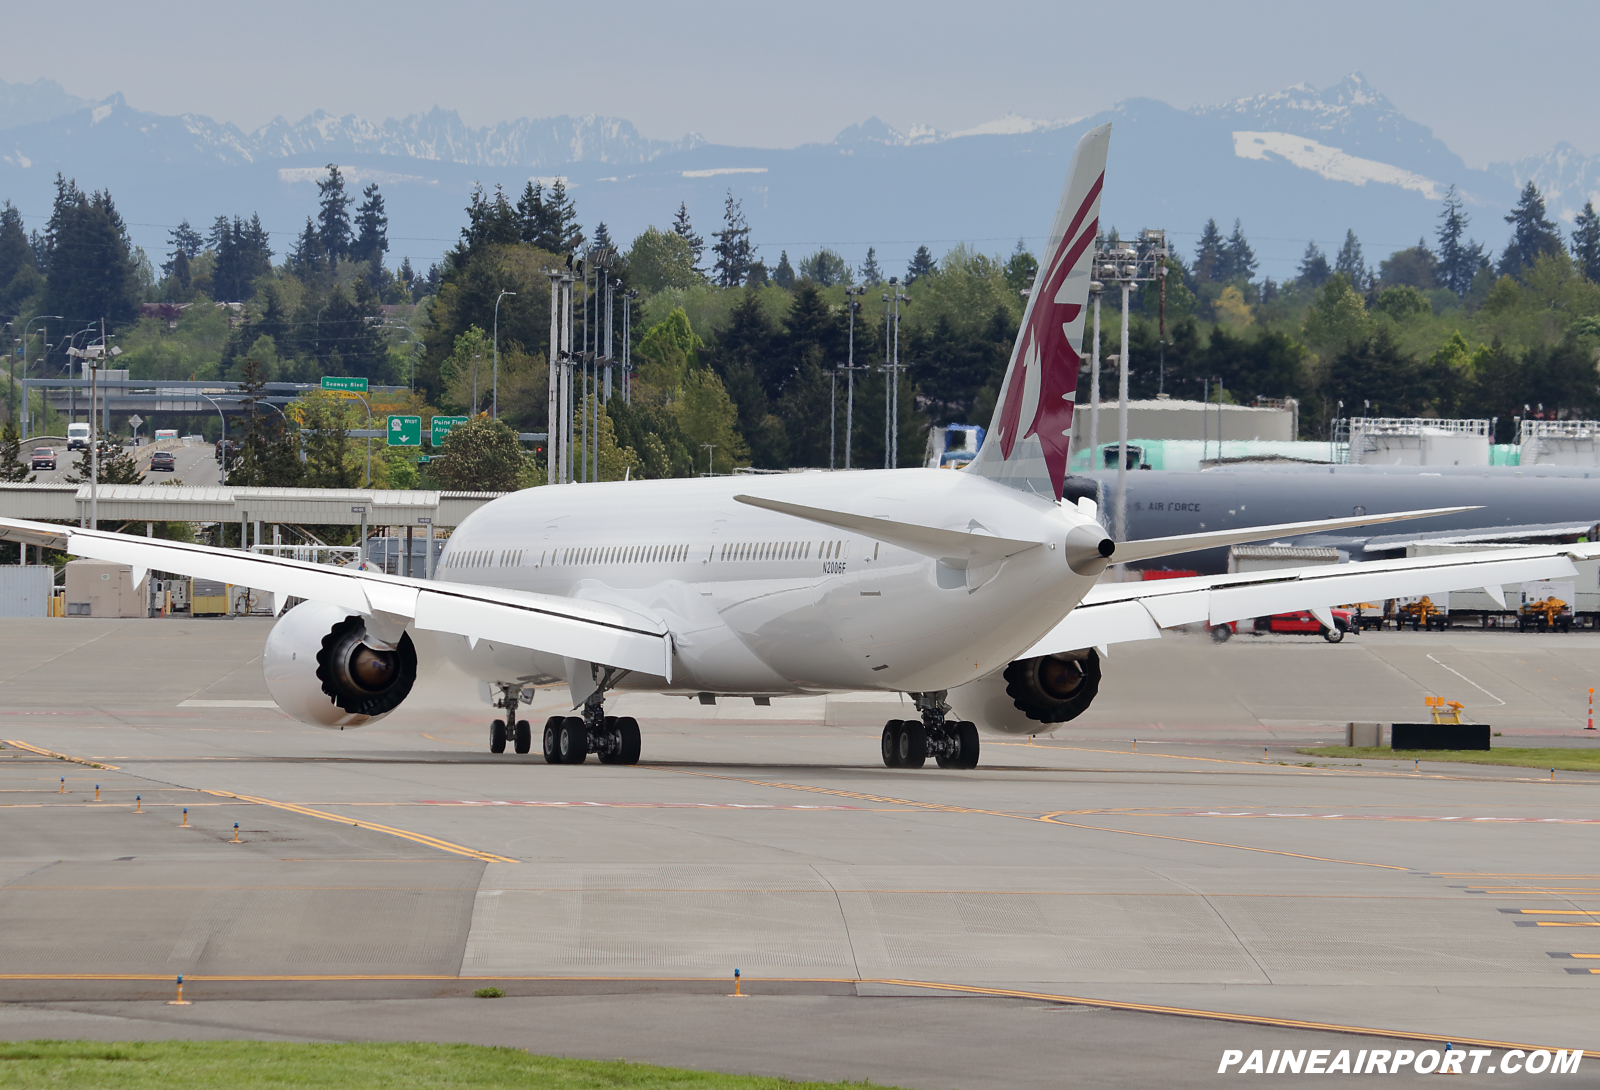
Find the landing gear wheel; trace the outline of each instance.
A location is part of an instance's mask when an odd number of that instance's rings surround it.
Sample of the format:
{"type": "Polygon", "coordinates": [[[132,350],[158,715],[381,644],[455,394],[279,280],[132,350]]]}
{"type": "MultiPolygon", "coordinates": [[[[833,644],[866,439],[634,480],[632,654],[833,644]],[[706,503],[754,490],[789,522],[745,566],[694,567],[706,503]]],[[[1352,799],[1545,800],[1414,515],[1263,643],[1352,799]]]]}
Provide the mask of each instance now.
{"type": "Polygon", "coordinates": [[[545,761],[549,764],[556,764],[563,763],[559,748],[558,733],[564,717],[555,716],[548,719],[543,729],[543,753],[545,761]]]}
{"type": "Polygon", "coordinates": [[[908,720],[901,723],[897,736],[896,751],[900,768],[921,768],[925,763],[927,755],[927,742],[926,729],[920,721],[908,720]]]}
{"type": "Polygon", "coordinates": [[[498,755],[505,752],[507,740],[506,723],[502,720],[496,719],[491,723],[490,740],[490,752],[498,755]]]}
{"type": "Polygon", "coordinates": [[[968,721],[962,721],[952,725],[959,746],[958,753],[953,760],[952,767],[967,769],[976,768],[979,762],[980,744],[978,732],[975,723],[968,721]]]}
{"type": "Polygon", "coordinates": [[[639,724],[634,717],[619,717],[616,721],[616,730],[620,740],[620,747],[616,755],[616,763],[627,765],[637,764],[640,758],[642,742],[639,724]]]}
{"type": "Polygon", "coordinates": [[[588,732],[582,719],[577,717],[567,717],[562,720],[558,735],[557,743],[562,763],[571,764],[581,764],[586,760],[588,747],[588,732]]]}
{"type": "Polygon", "coordinates": [[[616,764],[621,763],[619,749],[615,744],[617,742],[616,731],[617,717],[611,716],[605,716],[602,721],[601,732],[602,736],[606,741],[605,747],[600,749],[597,753],[598,760],[603,764],[616,764]]]}
{"type": "Polygon", "coordinates": [[[514,735],[514,749],[517,754],[527,754],[531,748],[531,731],[530,724],[525,720],[519,720],[516,724],[514,735]]]}
{"type": "Polygon", "coordinates": [[[1341,642],[1345,634],[1344,630],[1337,627],[1332,628],[1325,628],[1322,634],[1324,639],[1330,643],[1337,643],[1341,642]]]}
{"type": "Polygon", "coordinates": [[[1215,626],[1210,629],[1210,635],[1214,642],[1221,643],[1227,642],[1233,636],[1233,630],[1231,625],[1224,624],[1215,626]]]}
{"type": "Polygon", "coordinates": [[[900,727],[904,724],[899,720],[889,720],[883,730],[881,741],[881,753],[883,762],[886,767],[893,768],[900,767],[900,760],[898,751],[900,727]]]}

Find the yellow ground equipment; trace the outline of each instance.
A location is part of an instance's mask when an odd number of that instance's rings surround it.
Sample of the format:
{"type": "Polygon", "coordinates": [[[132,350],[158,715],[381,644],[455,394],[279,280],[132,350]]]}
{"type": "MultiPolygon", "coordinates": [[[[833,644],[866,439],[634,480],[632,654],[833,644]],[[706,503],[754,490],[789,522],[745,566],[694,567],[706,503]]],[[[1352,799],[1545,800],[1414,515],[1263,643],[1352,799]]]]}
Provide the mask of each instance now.
{"type": "Polygon", "coordinates": [[[1425,703],[1429,709],[1434,724],[1452,724],[1459,725],[1464,708],[1463,704],[1440,697],[1429,696],[1425,698],[1425,703]]]}
{"type": "Polygon", "coordinates": [[[1423,596],[1419,600],[1400,606],[1398,610],[1400,617],[1399,623],[1402,628],[1409,622],[1413,628],[1433,628],[1437,620],[1442,620],[1445,616],[1443,611],[1433,603],[1430,597],[1423,596]]]}

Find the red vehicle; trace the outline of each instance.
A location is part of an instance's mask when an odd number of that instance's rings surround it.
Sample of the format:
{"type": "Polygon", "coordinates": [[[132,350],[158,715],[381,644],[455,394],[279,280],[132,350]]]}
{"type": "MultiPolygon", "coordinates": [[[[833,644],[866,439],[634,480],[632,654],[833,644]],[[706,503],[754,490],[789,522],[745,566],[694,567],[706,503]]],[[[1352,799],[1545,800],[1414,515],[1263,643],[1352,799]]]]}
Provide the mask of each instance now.
{"type": "MultiPolygon", "coordinates": [[[[1331,611],[1334,622],[1333,629],[1326,629],[1320,620],[1310,613],[1305,611],[1254,618],[1253,633],[1258,635],[1273,633],[1315,635],[1320,634],[1329,643],[1339,643],[1347,632],[1357,632],[1350,610],[1335,609],[1331,611]]],[[[1214,626],[1211,630],[1212,638],[1218,642],[1225,642],[1237,631],[1239,622],[1214,626]]]]}
{"type": "Polygon", "coordinates": [[[52,470],[57,469],[57,456],[54,448],[42,447],[34,450],[31,456],[31,469],[36,471],[41,469],[52,470]]]}

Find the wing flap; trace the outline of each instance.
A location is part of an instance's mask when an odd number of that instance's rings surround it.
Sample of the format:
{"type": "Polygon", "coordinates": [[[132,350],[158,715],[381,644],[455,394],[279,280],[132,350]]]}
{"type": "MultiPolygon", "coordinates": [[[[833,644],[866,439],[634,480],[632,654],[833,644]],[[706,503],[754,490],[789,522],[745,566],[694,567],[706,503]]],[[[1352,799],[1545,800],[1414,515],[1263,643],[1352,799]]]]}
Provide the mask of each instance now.
{"type": "Polygon", "coordinates": [[[422,590],[416,598],[415,624],[417,628],[471,637],[646,673],[671,679],[671,643],[664,631],[653,633],[619,625],[609,625],[509,603],[484,600],[440,591],[422,590]]]}

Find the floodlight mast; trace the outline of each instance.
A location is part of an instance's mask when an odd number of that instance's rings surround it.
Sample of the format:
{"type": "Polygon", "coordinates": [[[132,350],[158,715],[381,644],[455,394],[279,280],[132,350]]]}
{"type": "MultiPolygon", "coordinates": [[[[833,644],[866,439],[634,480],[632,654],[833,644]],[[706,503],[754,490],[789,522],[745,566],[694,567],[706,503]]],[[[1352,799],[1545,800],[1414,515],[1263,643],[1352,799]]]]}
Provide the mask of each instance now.
{"type": "MultiPolygon", "coordinates": [[[[1128,432],[1129,360],[1129,303],[1132,284],[1157,280],[1164,276],[1166,261],[1169,256],[1164,229],[1147,229],[1141,233],[1137,246],[1120,241],[1097,248],[1091,275],[1091,291],[1095,284],[1114,283],[1120,285],[1122,306],[1118,388],[1118,429],[1117,490],[1113,535],[1115,541],[1125,541],[1127,533],[1127,504],[1126,500],[1128,432]]],[[[1098,439],[1098,368],[1096,364],[1091,377],[1092,420],[1091,425],[1092,438],[1098,439]]],[[[1098,362],[1098,313],[1099,293],[1095,292],[1095,342],[1094,360],[1098,362]]],[[[1091,458],[1099,454],[1096,446],[1091,458]]]]}

